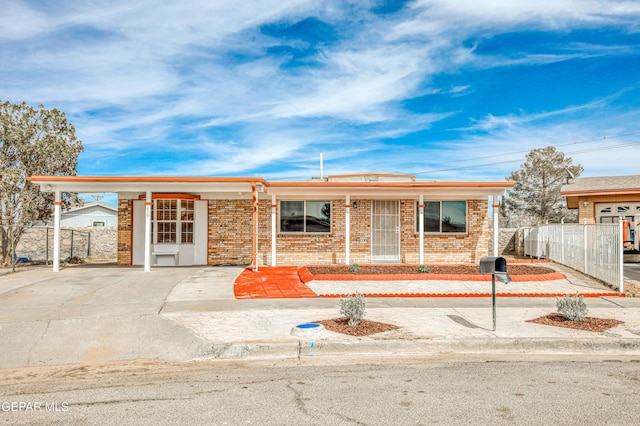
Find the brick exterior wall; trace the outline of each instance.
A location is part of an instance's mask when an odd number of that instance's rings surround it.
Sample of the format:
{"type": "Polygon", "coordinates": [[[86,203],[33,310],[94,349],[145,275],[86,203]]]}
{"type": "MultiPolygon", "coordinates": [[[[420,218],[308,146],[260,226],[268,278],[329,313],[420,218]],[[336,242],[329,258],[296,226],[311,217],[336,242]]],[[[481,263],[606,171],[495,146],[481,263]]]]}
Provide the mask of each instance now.
{"type": "MultiPolygon", "coordinates": [[[[208,200],[208,250],[207,263],[211,265],[223,264],[248,265],[252,263],[253,229],[252,200],[208,200]]],[[[277,234],[277,265],[299,265],[319,263],[345,263],[345,217],[346,211],[344,199],[333,199],[331,203],[331,220],[332,232],[328,234],[277,234]]],[[[488,200],[472,200],[467,202],[467,217],[468,235],[425,234],[425,263],[477,263],[481,257],[488,255],[488,200]]],[[[350,234],[350,263],[371,263],[371,200],[351,199],[357,202],[359,208],[351,209],[350,234]]],[[[415,231],[415,199],[400,200],[401,226],[401,245],[400,250],[401,262],[417,264],[419,260],[419,235],[415,231]]],[[[118,265],[131,265],[132,225],[132,200],[120,200],[119,204],[118,247],[118,265]]],[[[258,265],[271,265],[271,200],[261,200],[259,206],[258,265]]]]}
{"type": "MultiPolygon", "coordinates": [[[[332,210],[332,231],[330,235],[277,234],[277,265],[299,265],[319,263],[345,263],[345,212],[344,199],[331,200],[332,210]]],[[[488,255],[488,200],[469,200],[467,204],[468,214],[467,219],[468,235],[425,234],[424,240],[425,263],[477,263],[481,257],[488,255]]],[[[359,204],[357,209],[351,209],[350,234],[350,263],[371,263],[371,214],[372,200],[351,199],[359,204]]],[[[419,234],[415,232],[415,209],[416,199],[400,200],[401,239],[400,258],[402,263],[419,263],[419,234]]],[[[271,209],[270,202],[263,202],[259,209],[259,264],[271,265],[271,209]]]]}
{"type": "Polygon", "coordinates": [[[118,200],[118,215],[117,260],[117,264],[123,266],[128,266],[132,264],[132,248],[133,226],[133,204],[132,200],[118,200]]]}
{"type": "MultiPolygon", "coordinates": [[[[207,262],[211,265],[223,264],[242,265],[252,264],[253,248],[253,215],[252,200],[208,200],[208,253],[207,262]]],[[[259,221],[265,220],[263,215],[259,215],[259,221]]]]}
{"type": "MultiPolygon", "coordinates": [[[[488,200],[468,200],[467,205],[467,235],[424,234],[424,259],[426,264],[431,263],[478,263],[480,258],[488,255],[488,200]]],[[[402,233],[401,262],[406,263],[418,264],[419,260],[419,234],[415,232],[415,200],[403,200],[401,204],[401,221],[402,233]]]]}

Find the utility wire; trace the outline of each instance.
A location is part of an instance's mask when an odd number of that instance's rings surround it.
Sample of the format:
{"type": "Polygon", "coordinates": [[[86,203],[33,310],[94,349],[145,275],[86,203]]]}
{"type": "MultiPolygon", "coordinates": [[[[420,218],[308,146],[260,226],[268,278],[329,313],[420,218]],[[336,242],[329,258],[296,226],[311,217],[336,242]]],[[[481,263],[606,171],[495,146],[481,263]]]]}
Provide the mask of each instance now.
{"type": "MultiPolygon", "coordinates": [[[[483,156],[465,159],[460,159],[436,163],[436,165],[443,165],[450,164],[473,161],[484,159],[501,157],[528,153],[532,150],[524,150],[520,151],[516,151],[483,156]]],[[[559,147],[563,147],[613,139],[618,138],[636,135],[640,134],[640,131],[596,138],[581,141],[577,141],[561,144],[549,145],[547,146],[559,147]]],[[[516,160],[508,160],[492,163],[459,167],[453,168],[430,171],[411,173],[416,175],[433,173],[437,172],[457,170],[469,168],[476,168],[495,165],[511,163],[521,161],[521,158],[516,160]]],[[[572,154],[596,151],[612,148],[614,148],[637,144],[639,142],[632,142],[632,143],[620,145],[615,145],[607,147],[600,147],[589,150],[572,152],[566,154],[572,154]]],[[[396,168],[389,168],[376,171],[379,173],[384,172],[396,171],[396,168]]]]}
{"type": "MultiPolygon", "coordinates": [[[[465,169],[476,168],[519,162],[523,159],[514,159],[512,160],[505,160],[496,162],[465,166],[456,167],[444,169],[434,170],[419,172],[409,173],[411,174],[420,175],[465,169]]],[[[565,154],[580,154],[584,153],[600,151],[604,150],[621,148],[640,144],[640,141],[633,141],[635,142],[622,143],[624,144],[611,145],[604,147],[599,147],[575,151],[569,152],[565,154]]],[[[488,158],[486,157],[478,157],[481,158],[488,158]]],[[[445,162],[440,164],[446,164],[445,162]]]]}

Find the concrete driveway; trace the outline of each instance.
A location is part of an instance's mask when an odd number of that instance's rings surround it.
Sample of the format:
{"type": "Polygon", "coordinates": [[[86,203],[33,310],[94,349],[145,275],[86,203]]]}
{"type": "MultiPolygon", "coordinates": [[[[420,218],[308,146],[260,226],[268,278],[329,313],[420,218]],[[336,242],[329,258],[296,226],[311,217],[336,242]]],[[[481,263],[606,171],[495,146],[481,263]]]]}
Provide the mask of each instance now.
{"type": "Polygon", "coordinates": [[[205,271],[214,271],[214,268],[157,268],[146,274],[139,268],[121,268],[113,266],[84,265],[65,268],[58,273],[53,273],[50,267],[41,267],[0,277],[0,368],[47,365],[73,364],[86,362],[136,359],[141,358],[183,361],[192,359],[206,351],[207,343],[187,329],[158,315],[170,291],[179,283],[205,271]]]}

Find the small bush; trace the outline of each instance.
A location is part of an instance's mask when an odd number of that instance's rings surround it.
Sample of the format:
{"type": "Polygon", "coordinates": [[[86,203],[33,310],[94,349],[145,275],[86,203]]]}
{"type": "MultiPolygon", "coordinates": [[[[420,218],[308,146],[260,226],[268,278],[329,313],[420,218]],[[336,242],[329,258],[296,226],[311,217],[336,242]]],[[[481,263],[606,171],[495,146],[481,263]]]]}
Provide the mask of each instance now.
{"type": "Polygon", "coordinates": [[[576,292],[575,296],[566,295],[563,299],[556,297],[556,301],[557,311],[568,319],[572,321],[582,322],[586,317],[588,310],[583,296],[576,292]]]}
{"type": "Polygon", "coordinates": [[[350,265],[348,269],[349,271],[350,272],[355,273],[359,272],[361,268],[360,267],[357,263],[354,263],[350,265]]]}
{"type": "Polygon", "coordinates": [[[359,325],[365,314],[365,310],[366,304],[365,297],[360,294],[361,293],[356,292],[355,296],[347,295],[344,298],[340,298],[340,311],[342,316],[349,318],[348,324],[353,327],[355,327],[359,325]]]}
{"type": "Polygon", "coordinates": [[[420,265],[417,270],[420,273],[430,273],[432,269],[425,265],[420,265]]]}

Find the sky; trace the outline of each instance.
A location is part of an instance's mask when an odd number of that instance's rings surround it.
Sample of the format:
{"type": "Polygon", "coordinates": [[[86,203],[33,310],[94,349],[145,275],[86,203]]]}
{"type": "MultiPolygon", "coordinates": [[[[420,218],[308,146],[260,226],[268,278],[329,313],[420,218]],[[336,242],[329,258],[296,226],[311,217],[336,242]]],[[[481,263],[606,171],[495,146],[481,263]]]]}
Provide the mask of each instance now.
{"type": "Polygon", "coordinates": [[[264,0],[98,1],[0,0],[0,100],[64,110],[86,150],[79,157],[78,175],[259,176],[271,180],[304,180],[320,175],[320,154],[325,176],[349,173],[409,173],[420,179],[444,181],[502,181],[521,166],[529,150],[553,145],[584,167],[583,177],[639,174],[640,154],[640,1],[606,0],[457,0],[372,1],[264,0]]]}

